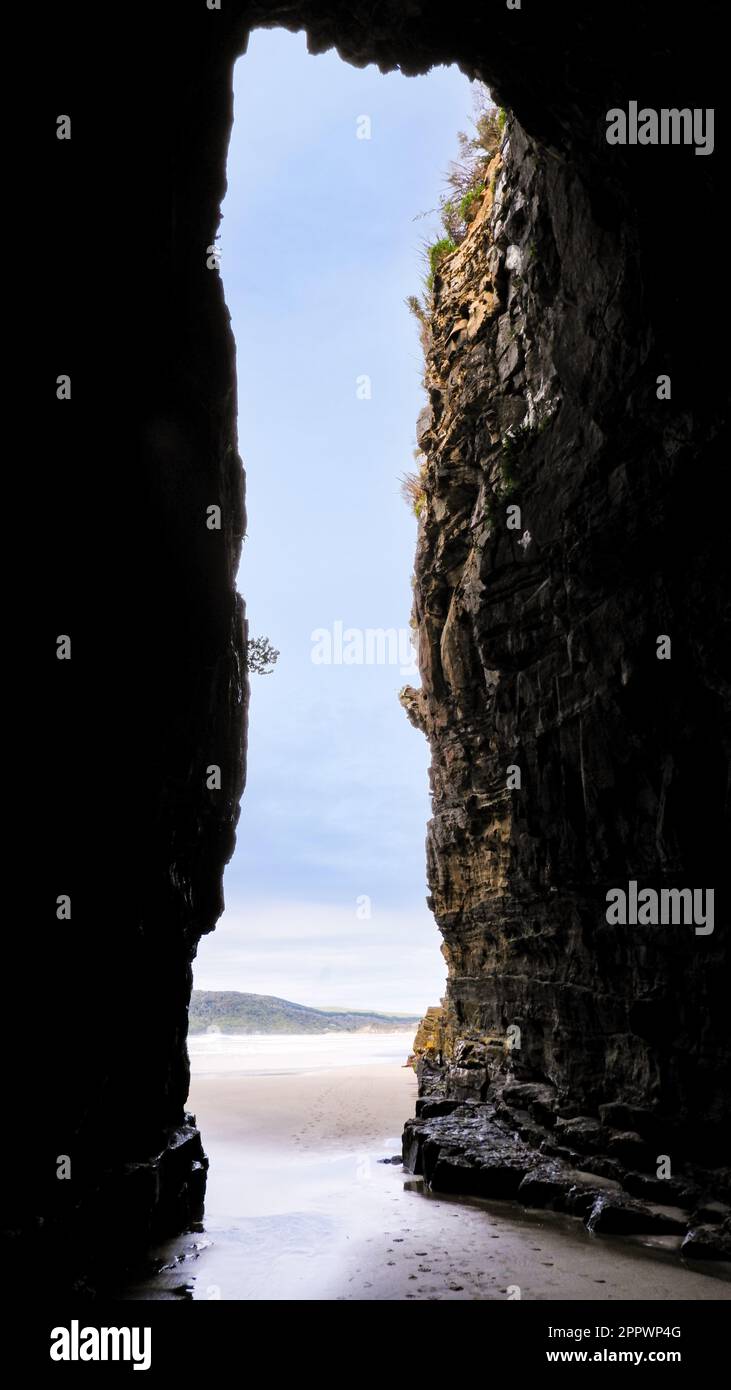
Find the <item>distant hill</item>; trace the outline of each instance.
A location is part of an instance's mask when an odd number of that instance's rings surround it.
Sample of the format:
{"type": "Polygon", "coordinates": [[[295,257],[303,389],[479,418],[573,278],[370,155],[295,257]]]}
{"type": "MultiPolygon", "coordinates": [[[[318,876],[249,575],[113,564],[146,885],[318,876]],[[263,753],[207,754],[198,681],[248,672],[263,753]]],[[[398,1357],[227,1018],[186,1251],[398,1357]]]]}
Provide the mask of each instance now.
{"type": "Polygon", "coordinates": [[[275,997],[229,991],[211,991],[193,990],[189,1011],[189,1032],[197,1035],[213,1028],[226,1033],[281,1033],[387,1032],[416,1027],[420,1020],[418,1016],[389,1014],[363,1011],[340,1011],[312,1008],[275,997]]]}

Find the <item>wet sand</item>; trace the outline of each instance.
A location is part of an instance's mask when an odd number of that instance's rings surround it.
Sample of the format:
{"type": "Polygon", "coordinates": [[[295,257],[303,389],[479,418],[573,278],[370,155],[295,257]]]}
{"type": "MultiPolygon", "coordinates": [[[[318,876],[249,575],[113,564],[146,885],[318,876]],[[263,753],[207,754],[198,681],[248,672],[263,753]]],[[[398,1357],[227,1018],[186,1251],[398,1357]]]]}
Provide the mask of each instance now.
{"type": "Polygon", "coordinates": [[[265,1071],[259,1056],[252,1075],[249,1059],[225,1063],[195,1056],[189,1106],[196,1114],[211,1164],[203,1232],[168,1243],[161,1251],[168,1268],[128,1293],[129,1297],[245,1300],[542,1300],[729,1300],[731,1288],[719,1266],[685,1267],[668,1248],[668,1238],[656,1239],[654,1249],[613,1238],[591,1236],[578,1221],[552,1213],[523,1211],[517,1204],[480,1202],[425,1195],[421,1185],[397,1166],[378,1161],[399,1152],[402,1120],[412,1114],[417,1085],[413,1072],[393,1060],[369,1061],[366,1056],[351,1066],[314,1065],[311,1039],[310,1059],[299,1057],[300,1070],[265,1071]]]}
{"type": "Polygon", "coordinates": [[[376,1146],[380,1157],[385,1155],[384,1145],[389,1138],[388,1154],[400,1152],[400,1136],[405,1117],[412,1116],[417,1093],[416,1077],[411,1067],[382,1063],[296,1074],[193,1076],[189,1103],[203,1128],[206,1144],[237,1144],[287,1150],[330,1152],[376,1146]]]}

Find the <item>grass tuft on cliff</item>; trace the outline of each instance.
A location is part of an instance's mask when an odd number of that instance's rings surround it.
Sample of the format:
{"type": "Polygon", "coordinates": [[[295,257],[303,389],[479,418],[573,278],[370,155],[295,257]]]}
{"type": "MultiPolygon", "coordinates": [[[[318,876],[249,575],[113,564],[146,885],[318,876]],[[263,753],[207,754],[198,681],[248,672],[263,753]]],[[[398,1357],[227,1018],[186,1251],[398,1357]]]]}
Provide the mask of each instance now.
{"type": "Polygon", "coordinates": [[[427,247],[427,254],[429,270],[426,280],[427,287],[431,292],[433,288],[435,275],[443,259],[457,249],[457,242],[450,236],[445,236],[427,247]]]}
{"type": "Polygon", "coordinates": [[[426,477],[428,464],[421,450],[417,449],[413,452],[415,458],[423,460],[418,471],[408,471],[400,477],[400,489],[402,497],[411,508],[417,518],[421,515],[426,501],[426,477]]]}

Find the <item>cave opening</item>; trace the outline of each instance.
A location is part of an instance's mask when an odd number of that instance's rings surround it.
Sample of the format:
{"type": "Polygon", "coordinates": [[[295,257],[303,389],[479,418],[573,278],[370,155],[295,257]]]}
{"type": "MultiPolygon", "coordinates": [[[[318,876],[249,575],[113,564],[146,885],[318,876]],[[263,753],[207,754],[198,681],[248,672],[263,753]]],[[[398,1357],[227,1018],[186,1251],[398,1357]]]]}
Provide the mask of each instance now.
{"type": "MultiPolygon", "coordinates": [[[[457,131],[474,129],[476,86],[452,66],[415,78],[346,64],[334,53],[308,55],[304,33],[256,30],[234,70],[234,110],[220,231],[214,246],[237,352],[239,445],[246,472],[247,526],[237,584],[246,599],[250,642],[266,635],[278,654],[265,672],[251,669],[247,780],[234,854],[225,872],[225,913],[197,948],[190,1015],[191,1105],[210,1157],[205,1218],[216,1225],[244,1204],[250,1216],[269,1217],[272,1191],[260,1173],[272,1150],[255,1118],[236,1167],[224,1111],[240,1076],[291,1070],[301,1097],[328,1068],[366,1068],[351,1081],[358,1096],[369,1085],[378,1135],[378,1067],[390,1063],[401,1100],[385,1091],[380,1141],[358,1120],[342,1143],[345,1078],[329,1086],[331,1114],[317,1145],[312,1116],[295,1121],[303,1102],[282,1089],[280,1118],[295,1128],[294,1142],[310,1159],[279,1166],[281,1189],[308,1206],[314,1199],[302,1177],[327,1162],[335,1194],[372,1176],[379,1141],[390,1153],[414,1104],[405,1071],[418,1021],[445,990],[437,926],[426,906],[424,827],[429,815],[427,742],[410,727],[398,700],[400,688],[419,679],[410,612],[418,509],[399,481],[418,467],[415,426],[426,401],[420,327],[409,308],[429,271],[427,248],[440,240],[445,173],[458,155],[457,131]]],[[[264,1088],[249,1080],[248,1108],[255,1111],[264,1088]]],[[[266,1104],[275,1107],[278,1076],[266,1104]]]]}
{"type": "MultiPolygon", "coordinates": [[[[646,1133],[656,1134],[654,1115],[647,1119],[639,1105],[632,1145],[617,1130],[622,1097],[637,1094],[636,1075],[645,1072],[647,1093],[672,1091],[679,1075],[671,1048],[657,1047],[652,1028],[633,1005],[633,994],[645,992],[653,970],[669,993],[676,988],[666,961],[658,951],[649,968],[644,950],[638,950],[632,985],[625,998],[611,1001],[604,1016],[587,1008],[586,986],[553,959],[551,985],[561,1026],[549,1029],[538,1014],[546,1008],[540,978],[541,937],[568,956],[578,955],[590,992],[601,994],[612,967],[605,943],[593,944],[596,905],[604,872],[614,875],[627,844],[611,857],[605,853],[605,836],[594,809],[595,785],[614,774],[601,765],[610,761],[599,720],[590,737],[596,762],[593,780],[585,774],[587,738],[583,728],[582,666],[598,670],[597,635],[587,639],[587,653],[577,652],[563,629],[561,615],[545,649],[532,636],[533,617],[525,614],[543,586],[529,587],[531,576],[541,579],[541,551],[563,545],[551,531],[551,514],[570,513],[572,488],[580,507],[586,502],[578,474],[543,510],[536,502],[536,487],[547,477],[555,477],[551,466],[561,455],[563,437],[570,436],[570,449],[592,460],[592,487],[616,488],[616,450],[632,459],[638,444],[621,413],[632,419],[648,393],[648,347],[642,339],[643,317],[652,305],[653,275],[646,265],[642,298],[638,266],[644,237],[643,208],[622,219],[636,193],[633,176],[623,182],[621,166],[614,170],[616,201],[608,199],[604,171],[597,177],[595,147],[602,114],[599,109],[594,132],[578,123],[559,155],[545,142],[527,137],[518,124],[512,128],[508,197],[491,181],[490,200],[496,209],[490,227],[495,252],[475,252],[475,266],[465,278],[464,298],[458,297],[460,271],[455,272],[452,301],[449,287],[445,290],[443,322],[434,330],[444,334],[432,355],[441,373],[436,410],[429,409],[423,432],[436,446],[436,457],[428,459],[427,532],[436,556],[434,575],[425,574],[422,554],[420,603],[437,632],[429,657],[428,681],[423,693],[406,686],[406,706],[413,723],[424,731],[429,720],[441,804],[428,830],[433,901],[450,956],[450,996],[443,1016],[432,1020],[439,1045],[426,1047],[427,1059],[438,1057],[437,1103],[483,1105],[489,1095],[497,1095],[511,1117],[530,1091],[529,1103],[545,1107],[561,1125],[579,1118],[570,1135],[581,1134],[584,1143],[600,1129],[612,1153],[649,1164],[646,1133]],[[538,740],[522,712],[521,678],[524,667],[552,670],[551,679],[568,682],[576,702],[567,732],[560,713],[549,735],[558,776],[541,780],[541,793],[562,803],[558,837],[535,820],[535,802],[506,796],[500,774],[523,770],[510,761],[514,748],[532,785],[538,740]],[[503,542],[498,519],[509,498],[531,518],[531,526],[503,542]],[[485,727],[469,725],[469,712],[484,681],[488,716],[485,727]],[[494,626],[483,627],[475,599],[481,588],[492,596],[494,626]],[[591,382],[594,412],[572,433],[572,411],[584,405],[591,382]],[[613,353],[601,335],[607,324],[620,324],[613,353]],[[433,731],[439,719],[458,732],[453,741],[447,732],[442,744],[433,731]],[[520,602],[522,621],[518,632],[512,632],[511,607],[520,602]],[[602,372],[614,379],[611,392],[601,392],[602,372]],[[577,297],[585,301],[586,315],[573,313],[577,297]],[[626,1027],[627,1037],[618,1049],[612,1038],[626,1027]],[[431,429],[435,413],[440,415],[440,438],[431,429]],[[442,547],[439,525],[445,525],[450,542],[442,547]],[[472,756],[475,769],[490,767],[487,779],[468,765],[472,756]],[[583,843],[594,835],[597,843],[586,851],[583,843]],[[487,353],[478,345],[485,337],[491,344],[487,353]],[[641,306],[639,313],[629,306],[634,297],[641,306]],[[583,137],[583,158],[575,155],[583,137]],[[564,885],[556,888],[557,869],[564,885]],[[556,655],[566,644],[566,658],[556,655]],[[434,586],[427,595],[424,580],[434,586]],[[530,1087],[542,1090],[537,1099],[530,1087]]],[[[299,499],[289,535],[281,523],[281,482],[263,538],[284,533],[278,568],[256,598],[256,571],[247,569],[248,557],[255,564],[256,545],[246,540],[242,586],[250,602],[260,603],[255,631],[281,620],[269,598],[283,583],[281,552],[295,558],[303,534],[321,557],[334,538],[341,594],[347,593],[348,563],[357,555],[373,590],[372,554],[377,550],[379,574],[383,569],[383,534],[387,513],[382,495],[376,526],[371,526],[367,549],[359,554],[359,540],[369,532],[368,495],[358,484],[349,493],[337,451],[330,453],[332,435],[321,427],[325,418],[331,431],[336,422],[366,450],[348,449],[354,479],[375,475],[368,461],[376,451],[387,457],[400,429],[391,422],[378,447],[377,436],[369,436],[370,415],[358,410],[379,400],[368,365],[353,353],[352,321],[358,323],[363,309],[353,286],[353,272],[359,276],[367,304],[378,303],[380,284],[369,280],[370,263],[379,268],[379,244],[369,244],[363,219],[351,219],[362,189],[349,189],[341,166],[330,157],[325,206],[338,231],[334,243],[303,218],[308,184],[316,189],[317,178],[294,161],[276,179],[276,208],[289,239],[273,235],[271,220],[260,244],[241,260],[241,265],[262,268],[269,288],[278,274],[285,283],[294,314],[274,307],[269,293],[264,310],[278,320],[278,402],[265,413],[269,419],[280,410],[289,429],[278,446],[268,437],[260,456],[273,458],[267,474],[275,476],[274,455],[277,449],[294,464],[284,488],[299,499]],[[309,278],[318,280],[320,308],[327,315],[315,337],[310,333],[296,351],[298,297],[309,278]],[[325,471],[326,498],[320,493],[313,515],[309,488],[316,468],[305,456],[312,431],[320,461],[327,455],[335,466],[325,471]],[[334,269],[344,241],[350,253],[348,287],[335,289],[334,269]],[[296,376],[288,375],[281,353],[282,336],[295,348],[296,376]],[[352,515],[357,510],[359,528],[344,528],[339,514],[331,507],[331,496],[352,515]],[[320,402],[319,427],[310,425],[307,408],[313,399],[320,402]],[[306,254],[299,268],[291,233],[299,236],[306,254]],[[314,246],[325,251],[325,262],[315,265],[314,246]],[[341,412],[340,382],[343,407],[350,382],[349,408],[341,412]],[[325,359],[317,347],[328,344],[325,359]]],[[[246,461],[260,449],[250,425],[267,393],[259,370],[268,357],[266,326],[259,325],[249,302],[247,320],[236,333],[239,349],[239,380],[247,382],[248,408],[242,404],[250,435],[241,432],[246,461]],[[248,332],[256,346],[242,365],[241,346],[248,332]]],[[[448,1156],[434,1160],[432,1130],[413,1121],[403,1140],[417,1174],[421,1164],[429,1182],[449,1192],[452,1181],[465,1181],[459,1161],[456,1180],[449,1158],[449,1130],[437,1127],[448,1156]]],[[[305,1161],[296,1165],[299,1178],[306,1172],[319,1196],[339,1191],[333,1175],[343,1154],[318,1152],[312,1136],[318,1130],[310,1113],[295,1137],[305,1161]]],[[[316,663],[311,650],[308,674],[315,682],[333,671],[332,652],[343,636],[341,615],[331,612],[324,620],[311,616],[305,625],[328,657],[316,663]]],[[[372,1196],[379,1191],[370,1154],[366,1151],[347,1155],[357,1164],[346,1180],[346,1190],[354,1176],[360,1184],[357,1206],[359,1219],[373,1212],[372,1196]]],[[[361,146],[373,151],[368,101],[360,99],[351,113],[349,160],[361,146]]],[[[612,605],[614,576],[589,569],[581,570],[591,622],[597,621],[589,592],[606,584],[598,603],[612,605]]],[[[317,728],[324,710],[304,703],[307,681],[297,680],[300,726],[317,728]]],[[[216,1154],[221,1118],[220,1094],[218,1110],[210,1125],[198,1114],[209,1139],[213,1164],[225,1175],[225,1158],[216,1154]]],[[[628,800],[640,808],[646,772],[638,765],[630,771],[628,800]]],[[[386,367],[384,386],[402,401],[408,395],[396,369],[386,367]]],[[[347,821],[361,833],[366,820],[360,803],[357,814],[336,813],[339,834],[347,821]]],[[[336,865],[321,854],[314,857],[335,884],[344,859],[339,853],[336,865]]],[[[505,1187],[489,1188],[494,1196],[518,1191],[520,1155],[505,1187]]],[[[209,1188],[209,1215],[215,1225],[221,1214],[215,1177],[209,1188]]],[[[338,803],[338,793],[328,781],[327,768],[320,749],[317,770],[327,793],[338,803]]],[[[260,1181],[249,1216],[261,1216],[260,1200],[271,1201],[266,1182],[260,1181]]],[[[372,198],[376,188],[388,197],[389,183],[382,171],[367,188],[372,198]]],[[[501,1129],[486,1121],[485,1148],[500,1142],[501,1129]]],[[[329,733],[344,722],[334,704],[324,718],[329,733]]],[[[391,620],[361,618],[361,629],[394,627],[391,620]]],[[[358,923],[357,904],[372,897],[349,880],[358,923]]],[[[249,840],[249,859],[265,863],[254,834],[249,840]]],[[[291,1238],[285,1212],[278,1207],[279,1237],[291,1238]]],[[[332,1094],[330,1118],[336,1126],[346,1123],[332,1094]]],[[[362,678],[357,657],[349,670],[345,659],[340,674],[362,678]]],[[[299,816],[303,805],[315,781],[311,773],[299,796],[299,816]]],[[[668,365],[673,343],[665,340],[657,365],[668,365]]],[[[393,243],[384,213],[378,230],[382,241],[393,243]]],[[[256,184],[271,156],[259,149],[256,184]]],[[[309,551],[299,551],[299,575],[309,571],[309,551]]],[[[316,828],[310,813],[308,848],[316,844],[316,828]]],[[[225,203],[221,251],[225,255],[228,207],[225,203]]],[[[541,600],[534,618],[537,626],[547,623],[541,600]]],[[[615,699],[610,668],[606,669],[609,704],[615,699]]],[[[332,578],[321,565],[319,597],[322,612],[322,582],[332,578]]],[[[387,817],[379,823],[393,825],[393,787],[387,817]]],[[[253,695],[268,716],[267,694],[253,695]]],[[[320,1232],[312,1237],[327,1266],[320,1232]]],[[[458,248],[447,235],[444,248],[448,256],[458,248]]],[[[240,834],[247,841],[246,798],[240,834]]],[[[642,602],[643,580],[629,602],[642,602]]],[[[299,134],[306,136],[307,122],[299,112],[299,134]]],[[[395,1147],[395,1135],[384,1136],[386,1149],[395,1147]]],[[[302,1235],[306,1264],[312,1249],[302,1235]]],[[[310,1212],[318,1222],[323,1214],[316,1204],[310,1212]]],[[[225,917],[216,940],[225,942],[225,917]]],[[[654,620],[652,604],[644,616],[651,626],[654,620]]],[[[637,495],[629,510],[646,505],[637,495]]],[[[266,497],[262,494],[260,516],[266,516],[266,497]]],[[[658,744],[668,736],[665,729],[658,730],[658,744]]],[[[272,1170],[272,1154],[266,1154],[266,1169],[272,1170]]],[[[328,90],[336,90],[337,79],[329,79],[328,90]]],[[[320,920],[325,916],[321,902],[316,908],[320,920]]],[[[256,1261],[247,1277],[257,1278],[256,1261]]],[[[250,803],[252,815],[257,810],[255,794],[250,803]]],[[[347,633],[357,627],[346,617],[347,633]]],[[[679,1152],[685,1139],[677,1129],[679,1152]]],[[[291,790],[291,763],[285,776],[291,790]]],[[[304,315],[314,318],[311,302],[304,315]]],[[[282,904],[274,908],[281,923],[282,904]]],[[[289,1108],[287,1123],[293,1124],[293,1110],[289,1108]]],[[[299,1255],[287,1266],[295,1271],[299,1255]]],[[[298,597],[307,598],[300,581],[298,597]]],[[[332,845],[333,824],[326,829],[332,845]]],[[[597,516],[591,527],[602,530],[597,516]]],[[[333,54],[334,71],[342,70],[333,54]]],[[[265,828],[266,812],[257,819],[265,828]]],[[[286,948],[292,957],[292,938],[286,948]]],[[[533,123],[540,130],[540,115],[533,123]]]]}
{"type": "MultiPolygon", "coordinates": [[[[729,1047],[721,930],[668,943],[660,932],[619,936],[604,919],[604,890],[632,883],[706,889],[725,856],[725,689],[719,652],[725,516],[713,499],[723,463],[724,354],[715,350],[720,295],[689,289],[675,234],[683,208],[697,217],[707,267],[724,264],[718,150],[696,159],[692,148],[609,146],[605,114],[640,97],[649,109],[709,110],[721,91],[719,61],[702,26],[663,12],[661,43],[652,9],[633,6],[629,24],[577,4],[565,24],[550,7],[510,7],[498,0],[448,15],[435,3],[372,6],[236,0],[231,5],[161,6],[147,18],[143,45],[134,26],[117,28],[103,68],[80,70],[74,56],[89,48],[83,16],[52,15],[54,73],[74,73],[74,137],[49,154],[55,206],[69,207],[72,154],[77,208],[94,189],[95,238],[78,235],[78,219],[61,219],[54,262],[37,243],[61,337],[56,370],[65,370],[73,339],[76,380],[64,419],[80,427],[70,449],[87,467],[53,471],[47,508],[54,634],[73,631],[74,662],[53,661],[53,718],[35,727],[48,729],[54,781],[51,894],[40,895],[35,868],[25,876],[39,916],[72,884],[73,926],[48,935],[48,1055],[26,1091],[29,1169],[17,1224],[32,1268],[41,1246],[60,1287],[81,1275],[92,1288],[128,1266],[153,1233],[181,1232],[199,1203],[206,1173],[201,1136],[185,1111],[189,1077],[186,1043],[192,960],[200,970],[222,907],[221,878],[232,851],[245,768],[244,640],[234,580],[244,524],[235,428],[234,352],[219,275],[208,266],[224,189],[233,64],[259,23],[305,28],[313,55],[335,48],[346,61],[420,73],[441,62],[482,77],[515,117],[515,234],[499,264],[499,288],[519,315],[529,292],[533,362],[548,349],[562,390],[562,409],[537,437],[519,439],[531,545],[480,549],[479,562],[498,578],[475,612],[481,632],[466,662],[467,601],[478,592],[463,582],[464,525],[450,513],[446,565],[436,574],[435,651],[442,644],[461,705],[439,681],[430,694],[442,806],[430,852],[437,911],[448,940],[456,1045],[474,1062],[479,1029],[494,1060],[510,1027],[520,1033],[527,1073],[511,1100],[531,1104],[530,1129],[557,1115],[571,1141],[613,1140],[612,1166],[648,1160],[642,1133],[712,1163],[729,1105],[722,1074],[729,1047]],[[104,815],[89,815],[89,789],[77,770],[94,766],[106,754],[104,815]],[[506,819],[504,773],[521,746],[524,797],[506,819]],[[498,859],[503,894],[488,899],[488,856],[498,859]],[[657,633],[673,633],[673,662],[656,662],[657,633]],[[211,502],[221,507],[223,533],[208,531],[201,520],[211,502]],[[74,1184],[58,1181],[57,1155],[71,1154],[74,1184]],[[122,412],[111,384],[131,379],[132,383],[122,412]],[[210,762],[221,764],[221,786],[206,782],[210,762]],[[466,738],[457,758],[450,732],[459,724],[466,738]],[[112,1254],[98,1232],[119,1231],[112,1254]],[[507,621],[519,592],[521,621],[507,621]],[[110,553],[133,561],[109,567],[110,553]]],[[[503,335],[502,408],[522,359],[503,335]]],[[[485,1075],[484,1063],[448,1071],[449,1104],[474,1073],[485,1075]]],[[[281,514],[296,515],[303,483],[294,481],[281,514]]],[[[53,399],[46,457],[57,447],[58,405],[53,399]]],[[[253,697],[266,718],[268,675],[253,697]]],[[[278,635],[257,602],[256,629],[278,635]]],[[[461,492],[466,512],[474,484],[465,471],[461,492]]]]}

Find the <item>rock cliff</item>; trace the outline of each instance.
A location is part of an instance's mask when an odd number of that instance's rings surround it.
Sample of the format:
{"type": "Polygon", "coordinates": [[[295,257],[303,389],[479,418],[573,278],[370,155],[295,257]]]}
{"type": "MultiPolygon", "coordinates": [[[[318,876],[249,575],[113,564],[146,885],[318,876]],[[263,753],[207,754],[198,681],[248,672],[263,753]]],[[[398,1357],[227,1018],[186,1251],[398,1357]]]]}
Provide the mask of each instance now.
{"type": "MultiPolygon", "coordinates": [[[[433,814],[426,839],[431,903],[443,937],[449,979],[442,1017],[427,1019],[419,1065],[423,1096],[472,1103],[515,1100],[530,1139],[545,1153],[557,1153],[556,1138],[527,1117],[524,1092],[539,1087],[544,1120],[562,1127],[563,1157],[579,1162],[569,1142],[573,1117],[590,1153],[614,1155],[604,1172],[615,1180],[638,1165],[655,1169],[659,1143],[679,1164],[692,1153],[720,1163],[728,1106],[723,1075],[729,1059],[724,979],[725,918],[703,935],[690,924],[609,924],[605,894],[634,880],[643,888],[722,888],[724,726],[728,718],[728,689],[707,637],[721,626],[723,602],[709,528],[693,499],[695,459],[715,460],[721,420],[663,398],[661,346],[642,312],[641,262],[631,227],[600,224],[574,169],[547,156],[513,118],[477,217],[436,275],[427,332],[426,391],[416,437],[426,459],[416,555],[413,618],[418,634],[421,689],[404,689],[401,703],[430,743],[433,814]],[[671,636],[671,659],[657,659],[659,635],[671,636]]],[[[423,1136],[434,1159],[440,1130],[454,1153],[455,1115],[428,1124],[423,1136]]],[[[490,1163],[498,1132],[490,1127],[468,1146],[476,1165],[490,1163]]],[[[468,1167],[463,1154],[450,1168],[448,1187],[468,1167]]],[[[405,1137],[413,1166],[418,1120],[405,1137]]],[[[486,1107],[461,1112],[468,1130],[486,1107]]],[[[437,1159],[430,1175],[444,1182],[437,1159]]]]}

